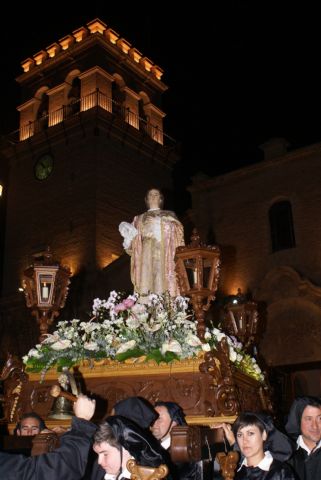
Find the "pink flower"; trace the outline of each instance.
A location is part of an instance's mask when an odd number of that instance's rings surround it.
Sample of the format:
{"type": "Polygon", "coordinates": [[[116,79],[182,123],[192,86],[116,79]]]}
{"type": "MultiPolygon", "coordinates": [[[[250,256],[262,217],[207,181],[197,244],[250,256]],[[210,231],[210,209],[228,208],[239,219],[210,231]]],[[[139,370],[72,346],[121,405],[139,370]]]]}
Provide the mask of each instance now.
{"type": "Polygon", "coordinates": [[[124,300],[122,301],[124,302],[122,302],[125,307],[127,308],[131,308],[135,303],[136,302],[132,299],[128,298],[124,300]]]}
{"type": "Polygon", "coordinates": [[[127,309],[123,302],[118,304],[117,304],[114,309],[115,313],[122,312],[120,311],[125,311],[127,309]]]}

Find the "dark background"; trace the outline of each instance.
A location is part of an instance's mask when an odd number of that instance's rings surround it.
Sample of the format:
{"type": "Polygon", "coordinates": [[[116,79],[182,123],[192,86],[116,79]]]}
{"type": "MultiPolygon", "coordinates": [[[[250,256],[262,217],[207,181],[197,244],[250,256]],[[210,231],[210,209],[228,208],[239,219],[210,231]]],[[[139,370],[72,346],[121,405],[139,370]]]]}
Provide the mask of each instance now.
{"type": "Polygon", "coordinates": [[[10,13],[2,17],[1,32],[2,109],[0,129],[1,134],[18,129],[18,117],[14,109],[20,103],[19,90],[13,78],[22,73],[20,62],[97,17],[119,33],[146,56],[165,70],[163,79],[170,89],[164,94],[163,109],[166,113],[165,132],[182,142],[182,161],[176,166],[174,174],[177,193],[181,200],[181,209],[189,206],[188,195],[183,192],[192,175],[200,170],[209,175],[218,175],[263,159],[263,155],[258,146],[272,137],[285,137],[294,149],[321,140],[321,32],[316,4],[280,1],[233,1],[213,2],[209,1],[188,2],[124,2],[112,3],[105,0],[80,8],[77,3],[67,1],[18,3],[7,6],[10,13]]]}

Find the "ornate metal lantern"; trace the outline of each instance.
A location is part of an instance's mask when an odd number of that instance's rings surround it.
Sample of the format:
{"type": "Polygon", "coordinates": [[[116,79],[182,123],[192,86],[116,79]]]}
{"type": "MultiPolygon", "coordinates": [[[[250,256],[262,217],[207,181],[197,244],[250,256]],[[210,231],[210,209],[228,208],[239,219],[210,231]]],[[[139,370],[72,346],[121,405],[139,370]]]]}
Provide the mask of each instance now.
{"type": "Polygon", "coordinates": [[[61,266],[59,262],[53,261],[52,255],[49,246],[47,250],[42,256],[34,256],[34,264],[24,271],[23,285],[27,307],[32,308],[32,315],[36,317],[40,327],[40,342],[44,339],[49,326],[58,315],[60,309],[64,307],[68,291],[68,286],[70,283],[70,277],[71,273],[68,267],[61,266]]]}
{"type": "Polygon", "coordinates": [[[224,307],[223,329],[230,335],[237,337],[242,342],[245,349],[248,349],[256,340],[258,325],[258,315],[257,304],[256,302],[247,300],[238,288],[238,295],[230,296],[230,300],[224,307]]]}
{"type": "Polygon", "coordinates": [[[201,243],[200,238],[195,228],[191,238],[191,244],[177,248],[175,257],[176,267],[181,294],[190,296],[193,307],[198,322],[197,329],[198,335],[200,339],[204,339],[205,327],[205,323],[204,316],[210,305],[210,302],[214,299],[218,284],[220,261],[220,252],[218,246],[207,246],[201,243]]]}

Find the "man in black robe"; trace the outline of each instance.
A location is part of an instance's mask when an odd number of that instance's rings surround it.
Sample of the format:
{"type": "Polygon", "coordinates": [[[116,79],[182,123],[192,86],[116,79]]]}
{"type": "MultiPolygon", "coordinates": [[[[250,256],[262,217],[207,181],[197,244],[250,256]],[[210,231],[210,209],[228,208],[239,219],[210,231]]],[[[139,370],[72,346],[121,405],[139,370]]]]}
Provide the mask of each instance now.
{"type": "MultiPolygon", "coordinates": [[[[182,409],[177,403],[168,401],[157,401],[155,404],[155,409],[159,415],[159,418],[155,421],[151,427],[151,430],[153,434],[159,441],[164,449],[169,450],[171,442],[171,431],[173,427],[187,425],[185,418],[185,415],[182,409]]],[[[202,474],[200,462],[187,462],[185,463],[175,463],[174,465],[175,469],[172,468],[172,475],[175,480],[202,480],[202,474]]]]}
{"type": "Polygon", "coordinates": [[[321,479],[321,399],[309,396],[304,396],[295,398],[290,410],[287,423],[285,428],[287,432],[297,443],[297,448],[289,461],[298,476],[300,480],[314,480],[321,479]]]}
{"type": "Polygon", "coordinates": [[[83,475],[85,471],[87,461],[88,453],[92,443],[92,438],[96,430],[96,426],[89,421],[93,416],[95,409],[95,401],[81,395],[74,404],[74,410],[76,417],[72,417],[72,429],[62,436],[60,440],[61,446],[53,452],[31,457],[26,457],[22,455],[0,452],[0,479],[7,480],[56,480],[60,479],[69,480],[79,480],[83,475]]]}

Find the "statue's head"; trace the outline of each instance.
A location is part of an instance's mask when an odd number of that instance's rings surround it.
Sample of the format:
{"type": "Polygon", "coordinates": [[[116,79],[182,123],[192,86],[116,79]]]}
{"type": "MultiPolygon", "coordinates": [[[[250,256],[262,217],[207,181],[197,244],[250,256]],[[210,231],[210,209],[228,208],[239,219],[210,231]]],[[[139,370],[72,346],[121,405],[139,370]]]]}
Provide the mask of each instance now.
{"type": "Polygon", "coordinates": [[[152,188],[147,191],[145,198],[145,203],[148,208],[163,208],[164,201],[164,197],[162,193],[159,189],[155,188],[152,188]]]}

